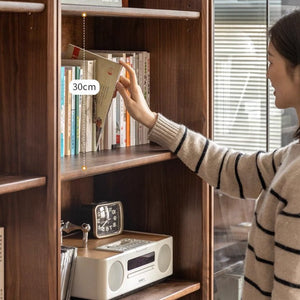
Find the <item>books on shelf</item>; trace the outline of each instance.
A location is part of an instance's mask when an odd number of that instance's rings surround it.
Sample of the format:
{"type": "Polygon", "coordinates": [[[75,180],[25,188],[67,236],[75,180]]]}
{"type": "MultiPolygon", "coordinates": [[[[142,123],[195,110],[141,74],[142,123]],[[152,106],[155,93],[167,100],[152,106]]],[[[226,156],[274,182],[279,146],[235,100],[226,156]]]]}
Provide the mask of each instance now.
{"type": "Polygon", "coordinates": [[[100,86],[100,91],[96,95],[96,120],[94,120],[96,127],[95,131],[96,145],[96,149],[100,151],[100,141],[103,134],[103,129],[105,122],[106,117],[111,103],[113,95],[115,91],[115,86],[120,74],[122,68],[121,65],[111,60],[105,58],[97,54],[83,49],[73,45],[69,45],[65,54],[64,53],[64,58],[80,59],[82,61],[84,53],[85,55],[85,59],[92,60],[96,60],[95,69],[95,79],[99,82],[100,86]]]}
{"type": "Polygon", "coordinates": [[[71,296],[71,292],[74,275],[77,253],[77,249],[76,247],[66,246],[61,246],[61,300],[69,300],[71,296]]]}
{"type": "Polygon", "coordinates": [[[99,6],[118,7],[122,7],[122,0],[61,0],[61,3],[64,4],[78,5],[93,6],[99,6]]]}
{"type": "Polygon", "coordinates": [[[115,91],[115,85],[120,74],[126,77],[125,69],[119,64],[119,60],[122,59],[132,66],[136,71],[138,82],[141,87],[148,104],[150,105],[150,53],[145,51],[133,51],[93,50],[85,51],[85,60],[83,60],[83,49],[70,45],[62,60],[61,79],[61,156],[70,155],[74,155],[84,152],[96,151],[143,144],[149,143],[148,136],[148,129],[131,118],[126,110],[124,101],[118,92],[113,100],[112,98],[115,91]],[[69,92],[68,87],[71,80],[76,78],[87,79],[95,79],[99,81],[100,85],[100,91],[96,96],[88,95],[80,95],[76,97],[69,92]],[[114,71],[114,76],[110,77],[102,70],[114,71]],[[107,64],[110,67],[102,67],[107,64]],[[84,61],[87,63],[84,67],[84,61]]]}
{"type": "Polygon", "coordinates": [[[4,298],[4,227],[0,227],[0,300],[4,300],[5,296],[4,298]]]}

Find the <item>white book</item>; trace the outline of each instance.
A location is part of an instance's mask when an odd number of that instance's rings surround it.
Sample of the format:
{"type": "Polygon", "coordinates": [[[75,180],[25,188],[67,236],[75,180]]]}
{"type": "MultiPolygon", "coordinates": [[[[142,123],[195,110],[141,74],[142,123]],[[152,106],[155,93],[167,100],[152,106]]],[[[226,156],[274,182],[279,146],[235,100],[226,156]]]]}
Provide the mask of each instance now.
{"type": "Polygon", "coordinates": [[[4,227],[0,227],[0,300],[4,300],[4,227]]]}
{"type": "MultiPolygon", "coordinates": [[[[143,77],[144,75],[144,80],[143,84],[144,88],[144,97],[149,107],[150,105],[150,53],[145,51],[143,53],[144,72],[143,77]]],[[[143,142],[144,144],[149,143],[148,134],[148,128],[145,126],[143,126],[144,133],[143,134],[143,142]]]]}
{"type": "Polygon", "coordinates": [[[105,150],[111,150],[112,146],[112,106],[110,106],[109,112],[108,112],[104,127],[104,145],[103,145],[105,150]]]}
{"type": "Polygon", "coordinates": [[[120,147],[126,147],[126,109],[124,101],[124,99],[119,94],[120,108],[120,147]]]}
{"type": "Polygon", "coordinates": [[[117,126],[116,109],[116,98],[113,98],[111,106],[112,106],[112,147],[115,148],[117,147],[117,126]]]}

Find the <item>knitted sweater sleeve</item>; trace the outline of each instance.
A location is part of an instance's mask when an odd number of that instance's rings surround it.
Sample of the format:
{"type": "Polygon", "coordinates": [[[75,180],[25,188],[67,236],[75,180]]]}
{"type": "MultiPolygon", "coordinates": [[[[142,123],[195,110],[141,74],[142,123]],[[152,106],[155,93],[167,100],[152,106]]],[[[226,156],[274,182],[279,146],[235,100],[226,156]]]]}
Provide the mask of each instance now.
{"type": "Polygon", "coordinates": [[[274,231],[274,243],[275,247],[274,258],[274,281],[272,295],[272,300],[279,300],[283,299],[292,300],[296,300],[300,299],[300,187],[299,183],[300,173],[300,162],[299,151],[297,151],[289,164],[285,167],[285,171],[271,186],[271,193],[273,197],[273,202],[278,201],[274,231]]]}
{"type": "Polygon", "coordinates": [[[188,129],[183,125],[178,124],[166,118],[159,113],[156,123],[149,133],[149,139],[174,153],[181,159],[183,163],[212,186],[231,196],[241,198],[257,198],[262,189],[266,189],[269,185],[280,163],[282,155],[284,151],[280,150],[272,153],[257,152],[250,155],[234,151],[225,147],[220,146],[200,134],[188,129]]]}

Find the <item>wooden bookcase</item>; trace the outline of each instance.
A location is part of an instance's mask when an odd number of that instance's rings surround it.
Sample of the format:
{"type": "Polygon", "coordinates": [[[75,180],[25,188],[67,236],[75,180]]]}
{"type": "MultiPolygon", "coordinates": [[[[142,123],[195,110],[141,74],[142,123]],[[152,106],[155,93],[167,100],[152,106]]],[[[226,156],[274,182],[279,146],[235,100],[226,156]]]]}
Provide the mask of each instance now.
{"type": "MultiPolygon", "coordinates": [[[[69,42],[82,46],[82,20],[80,8],[61,6],[57,1],[44,0],[27,2],[1,1],[0,6],[0,146],[0,226],[5,226],[5,287],[6,299],[60,299],[60,220],[79,221],[80,205],[95,200],[121,200],[124,207],[126,229],[169,234],[174,237],[174,274],[171,279],[127,298],[153,299],[154,295],[159,298],[174,299],[184,296],[188,299],[212,299],[212,205],[209,199],[210,192],[207,186],[181,163],[174,155],[155,146],[139,146],[87,155],[87,172],[80,171],[81,157],[60,158],[58,133],[59,115],[59,71],[61,53],[69,42]]],[[[210,0],[173,1],[135,0],[129,2],[129,8],[101,8],[89,11],[86,20],[86,48],[124,50],[148,50],[151,54],[151,108],[208,136],[210,132],[210,72],[211,68],[210,51],[210,0]]]]}

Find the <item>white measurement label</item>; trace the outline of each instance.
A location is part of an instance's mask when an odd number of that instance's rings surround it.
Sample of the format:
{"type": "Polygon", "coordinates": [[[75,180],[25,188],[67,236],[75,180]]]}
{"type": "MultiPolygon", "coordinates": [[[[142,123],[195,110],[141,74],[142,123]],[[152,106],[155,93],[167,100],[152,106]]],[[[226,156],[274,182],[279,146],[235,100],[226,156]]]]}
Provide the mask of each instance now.
{"type": "Polygon", "coordinates": [[[78,95],[95,95],[99,92],[100,88],[99,82],[96,80],[72,80],[69,84],[69,91],[71,94],[78,95]]]}

